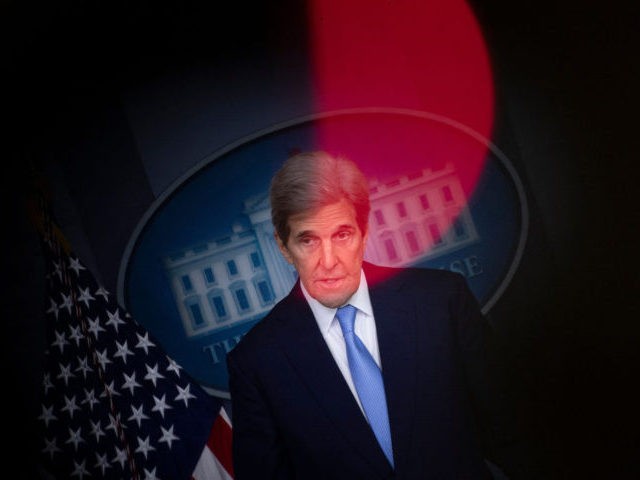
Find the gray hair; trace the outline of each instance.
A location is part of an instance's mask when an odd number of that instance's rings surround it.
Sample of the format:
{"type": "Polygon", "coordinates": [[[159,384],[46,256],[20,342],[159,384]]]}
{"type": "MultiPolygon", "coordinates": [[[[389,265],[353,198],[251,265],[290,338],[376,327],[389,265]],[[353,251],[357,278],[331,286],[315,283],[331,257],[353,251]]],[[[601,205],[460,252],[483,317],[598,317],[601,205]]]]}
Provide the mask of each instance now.
{"type": "Polygon", "coordinates": [[[363,235],[367,232],[370,205],[368,181],[354,162],[345,158],[333,156],[323,151],[302,152],[288,158],[272,178],[270,190],[271,215],[275,231],[286,246],[290,232],[288,221],[292,216],[310,214],[327,205],[346,199],[355,207],[357,223],[363,235]]]}

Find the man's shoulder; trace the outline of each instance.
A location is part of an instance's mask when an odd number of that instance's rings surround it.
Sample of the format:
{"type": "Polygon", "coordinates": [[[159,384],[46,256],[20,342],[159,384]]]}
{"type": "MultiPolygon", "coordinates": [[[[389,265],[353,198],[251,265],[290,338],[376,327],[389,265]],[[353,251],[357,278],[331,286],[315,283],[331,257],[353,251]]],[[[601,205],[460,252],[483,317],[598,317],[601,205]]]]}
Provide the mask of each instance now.
{"type": "Polygon", "coordinates": [[[286,331],[287,327],[286,323],[297,307],[299,309],[301,293],[299,295],[295,286],[294,289],[286,296],[279,300],[267,314],[250,328],[245,333],[242,338],[230,353],[236,355],[243,351],[257,351],[267,349],[277,344],[279,340],[280,336],[279,332],[286,331]]]}
{"type": "Polygon", "coordinates": [[[410,288],[411,285],[421,285],[426,281],[432,286],[453,286],[466,281],[461,274],[447,270],[422,267],[391,267],[376,265],[371,263],[365,262],[363,266],[367,281],[371,285],[385,285],[394,286],[398,288],[410,288]]]}

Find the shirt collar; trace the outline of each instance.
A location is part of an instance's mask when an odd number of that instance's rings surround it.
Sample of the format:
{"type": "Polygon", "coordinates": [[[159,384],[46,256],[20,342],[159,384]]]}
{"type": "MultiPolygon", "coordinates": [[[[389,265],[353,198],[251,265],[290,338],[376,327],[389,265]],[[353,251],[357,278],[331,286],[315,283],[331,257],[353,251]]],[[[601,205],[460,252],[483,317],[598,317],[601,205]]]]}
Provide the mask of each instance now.
{"type": "MultiPolygon", "coordinates": [[[[301,281],[300,283],[301,289],[311,309],[321,331],[325,334],[331,327],[336,314],[337,308],[330,308],[323,305],[311,296],[307,291],[301,281]]],[[[368,316],[373,316],[373,311],[370,300],[369,291],[364,273],[361,269],[361,276],[358,288],[345,304],[350,304],[357,308],[368,316]]]]}

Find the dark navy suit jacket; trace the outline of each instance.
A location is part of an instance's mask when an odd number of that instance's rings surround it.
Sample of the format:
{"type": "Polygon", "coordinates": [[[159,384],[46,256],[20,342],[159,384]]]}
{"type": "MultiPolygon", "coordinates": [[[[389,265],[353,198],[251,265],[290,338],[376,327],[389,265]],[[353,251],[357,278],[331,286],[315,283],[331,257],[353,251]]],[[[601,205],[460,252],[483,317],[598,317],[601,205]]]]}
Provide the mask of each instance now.
{"type": "Polygon", "coordinates": [[[375,319],[392,435],[395,470],[387,461],[328,348],[298,284],[269,314],[249,331],[227,357],[232,407],[233,457],[236,480],[299,479],[303,480],[448,479],[492,479],[485,461],[487,444],[496,439],[509,441],[499,394],[494,389],[485,349],[487,324],[463,277],[452,272],[428,269],[391,269],[364,263],[375,319]]]}

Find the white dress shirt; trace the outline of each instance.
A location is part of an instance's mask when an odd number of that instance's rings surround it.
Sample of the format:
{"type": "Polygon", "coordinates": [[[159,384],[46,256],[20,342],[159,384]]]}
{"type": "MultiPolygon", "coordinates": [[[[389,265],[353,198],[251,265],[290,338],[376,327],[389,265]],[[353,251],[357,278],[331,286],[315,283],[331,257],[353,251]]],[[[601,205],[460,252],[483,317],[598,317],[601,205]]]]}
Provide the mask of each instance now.
{"type": "MultiPolygon", "coordinates": [[[[345,342],[339,322],[336,316],[337,308],[328,308],[310,296],[301,283],[302,291],[312,311],[319,328],[344,378],[363,412],[364,411],[359,399],[349,368],[345,342]]],[[[375,321],[369,295],[368,287],[364,273],[361,270],[361,278],[358,289],[345,304],[350,304],[357,308],[354,331],[363,342],[373,357],[379,367],[380,359],[375,321]]]]}

